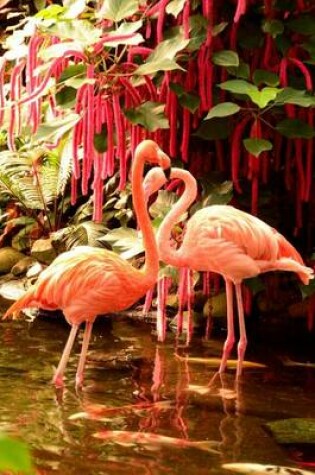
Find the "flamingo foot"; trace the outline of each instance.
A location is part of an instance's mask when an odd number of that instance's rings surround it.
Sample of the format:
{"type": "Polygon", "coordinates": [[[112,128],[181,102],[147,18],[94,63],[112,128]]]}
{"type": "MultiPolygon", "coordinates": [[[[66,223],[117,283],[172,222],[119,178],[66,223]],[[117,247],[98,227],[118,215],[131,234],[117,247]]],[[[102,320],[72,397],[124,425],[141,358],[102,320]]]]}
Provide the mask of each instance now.
{"type": "Polygon", "coordinates": [[[246,349],[247,345],[247,340],[246,338],[242,338],[239,340],[238,347],[238,357],[237,372],[237,376],[240,376],[242,372],[242,367],[244,359],[246,349]]]}
{"type": "Polygon", "coordinates": [[[234,338],[228,338],[225,342],[224,344],[222,357],[221,360],[219,371],[219,373],[223,373],[225,371],[227,363],[228,357],[229,359],[230,354],[235,342],[234,338]]]}

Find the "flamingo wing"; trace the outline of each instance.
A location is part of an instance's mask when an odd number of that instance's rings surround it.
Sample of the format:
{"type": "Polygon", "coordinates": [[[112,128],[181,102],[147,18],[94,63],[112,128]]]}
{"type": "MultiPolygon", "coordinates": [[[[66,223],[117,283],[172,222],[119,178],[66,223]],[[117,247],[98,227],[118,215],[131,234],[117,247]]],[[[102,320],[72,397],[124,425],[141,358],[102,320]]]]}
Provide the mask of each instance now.
{"type": "Polygon", "coordinates": [[[235,281],[257,275],[260,271],[257,261],[273,261],[277,259],[279,252],[278,233],[271,227],[257,218],[228,205],[216,205],[197,211],[190,219],[187,226],[183,243],[180,252],[184,264],[198,270],[208,270],[223,274],[235,281]]]}

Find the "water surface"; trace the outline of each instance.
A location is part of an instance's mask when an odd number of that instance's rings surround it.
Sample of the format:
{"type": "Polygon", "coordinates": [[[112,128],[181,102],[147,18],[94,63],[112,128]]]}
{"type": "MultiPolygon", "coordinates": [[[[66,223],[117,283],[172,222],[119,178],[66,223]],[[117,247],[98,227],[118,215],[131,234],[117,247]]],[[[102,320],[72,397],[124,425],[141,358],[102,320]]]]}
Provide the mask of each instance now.
{"type": "MultiPolygon", "coordinates": [[[[119,316],[114,318],[98,320],[93,333],[83,389],[76,393],[74,381],[82,334],[76,344],[68,365],[64,392],[57,391],[51,383],[53,370],[57,365],[70,328],[60,319],[36,319],[32,324],[22,320],[0,322],[0,428],[24,440],[30,445],[36,466],[41,474],[154,474],[225,474],[220,464],[231,462],[250,462],[298,466],[291,457],[301,457],[298,448],[292,451],[278,445],[264,427],[265,422],[292,417],[315,418],[315,369],[299,367],[286,367],[280,362],[283,356],[302,360],[308,357],[314,344],[310,341],[298,352],[299,345],[286,340],[280,331],[281,349],[265,335],[252,339],[246,358],[267,364],[264,369],[246,369],[239,382],[235,384],[235,370],[229,369],[223,377],[214,377],[216,367],[179,360],[175,355],[173,334],[169,334],[166,344],[158,344],[149,324],[119,316]],[[140,444],[121,445],[95,438],[94,434],[104,430],[142,431],[192,441],[208,440],[217,442],[218,453],[214,454],[191,447],[184,448],[171,444],[153,444],[149,446],[140,444]],[[103,406],[119,407],[142,403],[149,404],[141,410],[124,409],[102,414],[103,406]]],[[[224,338],[224,333],[207,342],[200,336],[195,336],[188,350],[183,343],[177,350],[180,355],[209,358],[219,356],[224,338]]]]}

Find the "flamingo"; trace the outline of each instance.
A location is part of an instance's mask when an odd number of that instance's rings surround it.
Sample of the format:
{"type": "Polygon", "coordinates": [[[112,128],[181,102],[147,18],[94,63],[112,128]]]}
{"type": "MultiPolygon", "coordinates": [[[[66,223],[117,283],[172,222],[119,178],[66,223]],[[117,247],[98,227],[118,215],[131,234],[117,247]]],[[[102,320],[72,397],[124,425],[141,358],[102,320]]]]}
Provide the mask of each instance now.
{"type": "Polygon", "coordinates": [[[155,284],[158,275],[159,265],[157,247],[146,205],[142,184],[144,166],[145,162],[158,165],[165,169],[170,167],[170,159],[153,140],[144,140],[136,148],[132,165],[132,175],[133,205],[143,237],[146,258],[144,266],[139,270],[113,252],[104,249],[85,246],[79,246],[58,256],[53,262],[40,276],[36,284],[28,290],[26,294],[14,303],[5,313],[4,318],[13,313],[29,307],[39,307],[50,310],[61,309],[71,327],[70,333],[61,358],[52,382],[58,387],[63,387],[63,376],[75,338],[81,323],[85,322],[85,329],[79,361],[76,374],[76,386],[82,386],[85,362],[93,324],[97,315],[121,311],[128,308],[146,293],[155,284]]]}
{"type": "MultiPolygon", "coordinates": [[[[157,234],[157,241],[160,260],[172,266],[198,271],[211,271],[219,274],[225,279],[227,306],[227,336],[223,349],[219,372],[224,372],[228,358],[235,343],[233,309],[233,284],[235,289],[238,313],[240,336],[238,344],[238,356],[237,375],[241,374],[247,342],[241,287],[242,281],[265,272],[280,270],[295,272],[304,284],[308,284],[310,279],[314,278],[314,270],[305,266],[299,253],[279,232],[258,218],[229,205],[214,205],[198,210],[188,221],[181,246],[176,250],[171,244],[171,232],[173,227],[184,213],[195,200],[197,195],[197,184],[195,179],[188,171],[172,167],[170,177],[182,180],[185,186],[183,194],[164,219],[161,224],[157,234]]],[[[147,174],[143,184],[146,198],[162,187],[167,180],[164,174],[158,167],[154,167],[147,174]]]]}

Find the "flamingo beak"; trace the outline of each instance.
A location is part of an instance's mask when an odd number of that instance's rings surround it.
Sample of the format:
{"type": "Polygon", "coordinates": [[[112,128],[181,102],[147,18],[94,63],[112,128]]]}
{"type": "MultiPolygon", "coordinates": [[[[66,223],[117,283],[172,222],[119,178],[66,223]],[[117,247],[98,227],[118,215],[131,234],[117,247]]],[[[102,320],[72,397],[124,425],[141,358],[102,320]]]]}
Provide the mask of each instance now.
{"type": "Polygon", "coordinates": [[[171,164],[171,161],[169,157],[161,150],[159,150],[158,153],[158,165],[165,170],[166,169],[170,168],[171,164]]]}

